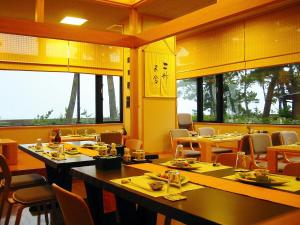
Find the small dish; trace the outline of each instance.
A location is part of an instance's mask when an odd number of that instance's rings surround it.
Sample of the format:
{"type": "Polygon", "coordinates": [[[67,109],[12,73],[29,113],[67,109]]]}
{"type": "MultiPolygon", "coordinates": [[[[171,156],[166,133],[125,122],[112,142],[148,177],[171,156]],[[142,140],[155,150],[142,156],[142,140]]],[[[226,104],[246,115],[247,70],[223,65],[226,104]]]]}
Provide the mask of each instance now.
{"type": "Polygon", "coordinates": [[[148,183],[151,189],[155,191],[158,191],[162,189],[164,184],[165,184],[165,182],[159,181],[152,181],[148,183]]]}

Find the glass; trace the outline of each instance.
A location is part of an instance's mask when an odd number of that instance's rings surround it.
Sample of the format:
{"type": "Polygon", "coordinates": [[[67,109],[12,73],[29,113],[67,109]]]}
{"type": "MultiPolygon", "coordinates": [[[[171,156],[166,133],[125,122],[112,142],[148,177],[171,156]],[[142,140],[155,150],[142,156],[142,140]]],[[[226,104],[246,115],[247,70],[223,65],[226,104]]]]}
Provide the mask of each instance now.
{"type": "Polygon", "coordinates": [[[175,157],[175,159],[182,158],[183,158],[183,145],[182,144],[178,144],[176,148],[175,155],[174,159],[175,157]]]}
{"type": "Polygon", "coordinates": [[[168,176],[167,193],[169,194],[173,194],[174,192],[179,193],[181,193],[181,176],[179,171],[177,170],[172,170],[168,171],[168,176]],[[171,188],[171,186],[175,186],[177,188],[179,188],[175,190],[171,188]]]}
{"type": "Polygon", "coordinates": [[[193,121],[196,121],[197,111],[197,79],[193,78],[194,79],[189,79],[177,80],[177,112],[180,113],[188,113],[192,115],[193,119],[193,121]]]}
{"type": "Polygon", "coordinates": [[[121,78],[117,76],[108,76],[104,75],[103,78],[103,121],[107,122],[110,121],[120,121],[120,102],[121,94],[120,92],[121,78]]]}
{"type": "Polygon", "coordinates": [[[240,152],[242,151],[238,152],[237,151],[237,155],[235,167],[235,171],[238,172],[248,171],[246,157],[245,152],[240,152]]]}

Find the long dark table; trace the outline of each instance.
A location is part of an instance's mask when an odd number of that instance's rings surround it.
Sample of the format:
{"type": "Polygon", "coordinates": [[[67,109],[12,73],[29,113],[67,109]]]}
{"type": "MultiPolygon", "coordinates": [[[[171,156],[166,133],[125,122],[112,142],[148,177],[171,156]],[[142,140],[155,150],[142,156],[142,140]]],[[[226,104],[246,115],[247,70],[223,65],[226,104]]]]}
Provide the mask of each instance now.
{"type": "MultiPolygon", "coordinates": [[[[70,170],[72,167],[76,167],[93,165],[95,164],[95,160],[91,157],[87,156],[83,154],[80,154],[73,157],[72,156],[60,161],[52,159],[39,152],[34,151],[34,149],[28,147],[33,145],[31,144],[21,144],[17,147],[21,150],[27,153],[33,157],[38,159],[44,162],[46,170],[48,181],[50,184],[55,183],[64,188],[68,190],[72,190],[72,177],[70,174],[70,170]]],[[[80,145],[82,143],[80,142],[69,142],[72,144],[76,145],[80,145]]]]}
{"type": "MultiPolygon", "coordinates": [[[[175,202],[171,202],[161,197],[155,198],[142,193],[111,182],[110,180],[118,178],[142,175],[145,171],[123,165],[120,170],[103,171],[99,170],[94,166],[88,166],[75,168],[71,169],[71,174],[75,177],[82,179],[91,188],[87,191],[90,208],[96,225],[97,224],[102,224],[103,213],[102,195],[99,194],[99,190],[105,189],[114,193],[119,197],[126,201],[124,205],[121,204],[117,207],[125,207],[127,203],[137,204],[149,211],[163,214],[168,218],[172,218],[189,225],[210,224],[217,224],[240,225],[254,224],[298,209],[296,208],[233,193],[211,188],[206,188],[185,192],[187,199],[175,202]]],[[[233,169],[226,169],[204,174],[220,177],[233,174],[233,169]]],[[[145,217],[143,221],[134,221],[126,220],[122,222],[123,225],[136,224],[147,224],[147,220],[145,217]]],[[[128,213],[127,218],[132,217],[128,213]]]]}

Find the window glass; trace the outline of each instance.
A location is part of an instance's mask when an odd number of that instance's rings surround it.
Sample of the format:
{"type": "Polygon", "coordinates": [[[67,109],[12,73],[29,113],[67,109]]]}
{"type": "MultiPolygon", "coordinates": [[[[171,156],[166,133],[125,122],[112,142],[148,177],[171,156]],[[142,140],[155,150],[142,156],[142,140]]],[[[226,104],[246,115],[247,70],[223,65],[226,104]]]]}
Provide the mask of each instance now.
{"type": "Polygon", "coordinates": [[[262,123],[285,124],[300,124],[300,76],[299,72],[300,66],[299,64],[290,64],[292,65],[287,65],[265,68],[252,69],[243,71],[232,72],[224,74],[224,122],[245,123],[262,123]]]}
{"type": "Polygon", "coordinates": [[[197,115],[197,79],[185,79],[181,80],[177,80],[177,112],[180,113],[190,113],[192,116],[194,121],[196,121],[197,115]]]}
{"type": "Polygon", "coordinates": [[[205,76],[207,77],[203,77],[203,88],[202,86],[203,94],[203,120],[206,121],[216,121],[216,116],[217,114],[216,109],[217,111],[216,103],[217,105],[216,98],[216,77],[214,76],[205,76]]]}
{"type": "Polygon", "coordinates": [[[0,99],[1,103],[0,112],[0,125],[4,126],[21,125],[33,125],[56,124],[74,123],[73,114],[68,122],[66,116],[66,111],[67,111],[71,93],[73,80],[73,74],[69,73],[37,72],[27,71],[0,71],[0,99]]]}
{"type": "Polygon", "coordinates": [[[103,76],[103,121],[106,122],[111,121],[113,122],[120,121],[120,100],[121,96],[120,89],[121,81],[120,77],[116,76],[105,76],[107,75],[103,76]]]}
{"type": "Polygon", "coordinates": [[[94,75],[86,74],[81,74],[80,77],[80,122],[83,123],[95,123],[95,77],[94,75]]]}

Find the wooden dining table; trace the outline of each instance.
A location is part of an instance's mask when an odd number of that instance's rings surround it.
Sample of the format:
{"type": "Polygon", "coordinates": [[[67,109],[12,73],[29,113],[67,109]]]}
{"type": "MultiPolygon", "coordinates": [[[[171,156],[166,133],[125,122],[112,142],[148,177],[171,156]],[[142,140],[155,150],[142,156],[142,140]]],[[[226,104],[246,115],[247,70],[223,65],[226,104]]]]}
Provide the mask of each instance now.
{"type": "MultiPolygon", "coordinates": [[[[46,170],[48,182],[50,183],[55,183],[68,190],[72,190],[72,178],[69,172],[72,167],[78,167],[83,166],[94,165],[95,161],[92,157],[84,154],[68,155],[66,154],[65,160],[57,160],[48,156],[42,151],[37,151],[33,146],[36,144],[20,144],[18,147],[20,150],[30,155],[35,158],[40,160],[44,162],[46,170]]],[[[83,143],[87,142],[78,142],[73,142],[69,143],[70,145],[79,146],[83,143]]],[[[48,144],[44,143],[43,145],[45,146],[48,144]]]]}
{"type": "MultiPolygon", "coordinates": [[[[206,187],[186,192],[184,194],[188,199],[172,202],[161,197],[153,197],[133,189],[125,187],[112,181],[117,178],[123,178],[141,175],[148,171],[129,166],[123,165],[121,169],[104,171],[98,169],[94,166],[88,166],[72,168],[71,173],[74,177],[79,178],[94,188],[94,192],[88,192],[89,205],[94,219],[95,224],[102,224],[102,218],[103,206],[102,196],[99,191],[104,189],[114,193],[117,196],[134,205],[137,204],[154,213],[160,213],[166,216],[165,224],[169,224],[169,218],[175,219],[185,224],[193,225],[206,224],[214,224],[243,225],[259,223],[297,210],[297,207],[290,206],[256,198],[241,194],[234,193],[210,187],[206,187]]],[[[150,224],[145,217],[140,221],[133,221],[132,218],[138,219],[139,217],[129,214],[134,212],[125,210],[121,215],[126,217],[122,222],[123,225],[136,224],[150,224]]],[[[224,180],[222,177],[234,174],[233,168],[227,168],[202,174],[219,179],[222,183],[224,180]]],[[[125,206],[119,205],[118,208],[122,212],[125,206]]],[[[299,191],[294,196],[300,194],[299,191]]]]}
{"type": "Polygon", "coordinates": [[[232,142],[236,142],[238,147],[238,143],[242,138],[244,136],[237,134],[225,134],[223,135],[217,135],[212,137],[198,136],[182,137],[174,138],[173,141],[173,152],[177,151],[176,150],[177,145],[184,142],[197,143],[199,147],[200,145],[201,157],[201,161],[206,162],[210,162],[212,158],[212,147],[221,145],[225,143],[232,142]]]}
{"type": "Polygon", "coordinates": [[[274,146],[268,147],[267,152],[268,167],[269,171],[273,173],[277,173],[278,171],[278,155],[284,153],[299,153],[300,155],[300,145],[296,144],[293,144],[289,145],[284,145],[274,146]]]}

